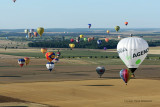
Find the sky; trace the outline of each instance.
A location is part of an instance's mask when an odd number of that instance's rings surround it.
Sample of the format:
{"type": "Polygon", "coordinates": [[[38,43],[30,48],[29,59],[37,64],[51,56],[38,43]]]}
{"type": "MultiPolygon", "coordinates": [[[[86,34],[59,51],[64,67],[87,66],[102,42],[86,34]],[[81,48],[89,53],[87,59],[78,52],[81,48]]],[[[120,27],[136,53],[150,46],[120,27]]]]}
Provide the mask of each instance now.
{"type": "Polygon", "coordinates": [[[122,28],[160,28],[160,0],[17,0],[16,3],[13,3],[12,0],[0,0],[0,29],[27,29],[40,27],[49,28],[87,28],[89,23],[93,24],[92,25],[92,28],[113,28],[118,25],[122,28]],[[124,24],[125,20],[129,22],[128,26],[125,26],[124,24]]]}

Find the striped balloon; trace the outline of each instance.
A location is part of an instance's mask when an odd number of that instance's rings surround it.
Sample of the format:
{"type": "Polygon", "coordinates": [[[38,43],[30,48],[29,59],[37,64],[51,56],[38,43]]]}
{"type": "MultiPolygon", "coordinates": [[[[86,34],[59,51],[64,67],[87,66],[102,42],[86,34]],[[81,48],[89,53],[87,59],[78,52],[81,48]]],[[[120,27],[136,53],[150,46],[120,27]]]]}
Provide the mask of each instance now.
{"type": "Polygon", "coordinates": [[[120,72],[120,76],[126,84],[126,86],[131,77],[131,71],[127,69],[122,69],[120,72]]]}

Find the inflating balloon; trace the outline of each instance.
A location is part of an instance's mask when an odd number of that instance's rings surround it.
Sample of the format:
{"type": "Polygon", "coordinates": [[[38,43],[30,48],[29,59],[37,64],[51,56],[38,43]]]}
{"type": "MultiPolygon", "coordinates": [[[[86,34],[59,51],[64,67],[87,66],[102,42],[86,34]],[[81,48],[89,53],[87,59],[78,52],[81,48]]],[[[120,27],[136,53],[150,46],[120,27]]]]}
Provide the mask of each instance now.
{"type": "Polygon", "coordinates": [[[90,29],[91,28],[91,24],[88,24],[88,28],[90,29]]]}
{"type": "Polygon", "coordinates": [[[78,37],[83,38],[84,38],[84,35],[81,35],[78,37]]]}
{"type": "Polygon", "coordinates": [[[147,55],[148,51],[149,51],[149,47],[147,42],[144,39],[136,37],[127,37],[129,38],[125,38],[121,40],[120,40],[117,46],[117,49],[119,56],[121,59],[125,64],[131,71],[132,72],[132,76],[134,76],[134,73],[135,71],[143,61],[147,55]]]}
{"type": "Polygon", "coordinates": [[[96,68],[96,70],[100,77],[101,79],[101,77],[104,73],[105,72],[105,68],[104,67],[100,67],[100,66],[96,68]]]}
{"type": "Polygon", "coordinates": [[[25,60],[23,59],[18,59],[18,63],[22,68],[25,63],[25,60]]]}
{"type": "Polygon", "coordinates": [[[74,39],[71,39],[70,42],[74,42],[74,39]]]}
{"type": "Polygon", "coordinates": [[[43,54],[47,52],[47,48],[41,48],[41,51],[43,54]]]}
{"type": "Polygon", "coordinates": [[[128,24],[128,22],[125,22],[126,27],[128,24]]]}
{"type": "Polygon", "coordinates": [[[51,72],[54,68],[54,63],[52,62],[48,62],[46,65],[47,69],[51,72]]]}
{"type": "Polygon", "coordinates": [[[23,59],[25,60],[25,64],[28,65],[30,61],[30,58],[26,57],[23,59]]]}
{"type": "Polygon", "coordinates": [[[44,32],[44,28],[40,27],[36,29],[38,30],[37,31],[40,36],[42,36],[42,35],[44,32]]]}
{"type": "Polygon", "coordinates": [[[105,38],[105,41],[108,42],[110,40],[107,38],[105,38]]]}
{"type": "Polygon", "coordinates": [[[50,62],[55,58],[55,53],[53,52],[47,52],[45,55],[46,59],[50,62]]]}
{"type": "Polygon", "coordinates": [[[100,45],[102,44],[102,40],[97,40],[97,44],[100,45]]]}
{"type": "Polygon", "coordinates": [[[69,44],[70,49],[71,48],[74,48],[75,46],[75,44],[69,44]]]}
{"type": "Polygon", "coordinates": [[[121,29],[120,28],[119,26],[116,26],[115,29],[117,32],[121,29]]]}
{"type": "Polygon", "coordinates": [[[126,86],[131,77],[131,73],[130,70],[126,69],[122,69],[120,72],[120,76],[126,84],[126,86]]]}

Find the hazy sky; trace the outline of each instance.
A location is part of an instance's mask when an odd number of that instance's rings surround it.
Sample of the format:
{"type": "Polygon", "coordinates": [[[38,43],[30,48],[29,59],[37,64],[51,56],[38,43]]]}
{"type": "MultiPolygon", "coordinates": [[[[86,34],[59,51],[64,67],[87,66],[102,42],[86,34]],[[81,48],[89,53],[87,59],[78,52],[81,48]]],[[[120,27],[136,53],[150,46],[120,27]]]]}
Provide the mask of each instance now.
{"type": "Polygon", "coordinates": [[[121,28],[160,28],[160,0],[17,0],[16,3],[13,3],[12,0],[0,0],[0,29],[23,28],[36,28],[42,26],[45,28],[86,28],[88,27],[88,23],[91,23],[93,28],[111,28],[116,26],[117,25],[121,26],[121,28]],[[124,24],[125,20],[129,22],[129,25],[126,27],[124,24]]]}

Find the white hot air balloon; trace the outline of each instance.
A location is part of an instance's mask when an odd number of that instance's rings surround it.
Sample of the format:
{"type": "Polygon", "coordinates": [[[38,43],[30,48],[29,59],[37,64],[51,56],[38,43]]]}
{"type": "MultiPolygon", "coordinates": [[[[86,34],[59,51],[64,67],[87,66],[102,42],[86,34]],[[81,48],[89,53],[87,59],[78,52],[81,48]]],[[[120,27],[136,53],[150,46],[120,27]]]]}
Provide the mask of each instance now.
{"type": "Polygon", "coordinates": [[[54,63],[52,62],[48,62],[46,65],[47,69],[51,72],[54,67],[54,63]]]}
{"type": "Polygon", "coordinates": [[[144,39],[136,37],[127,37],[129,38],[125,38],[119,41],[118,46],[117,44],[117,49],[119,56],[121,59],[125,64],[131,71],[132,72],[132,76],[134,76],[134,72],[139,66],[143,61],[147,55],[148,51],[149,51],[149,47],[147,42],[144,39]]]}

